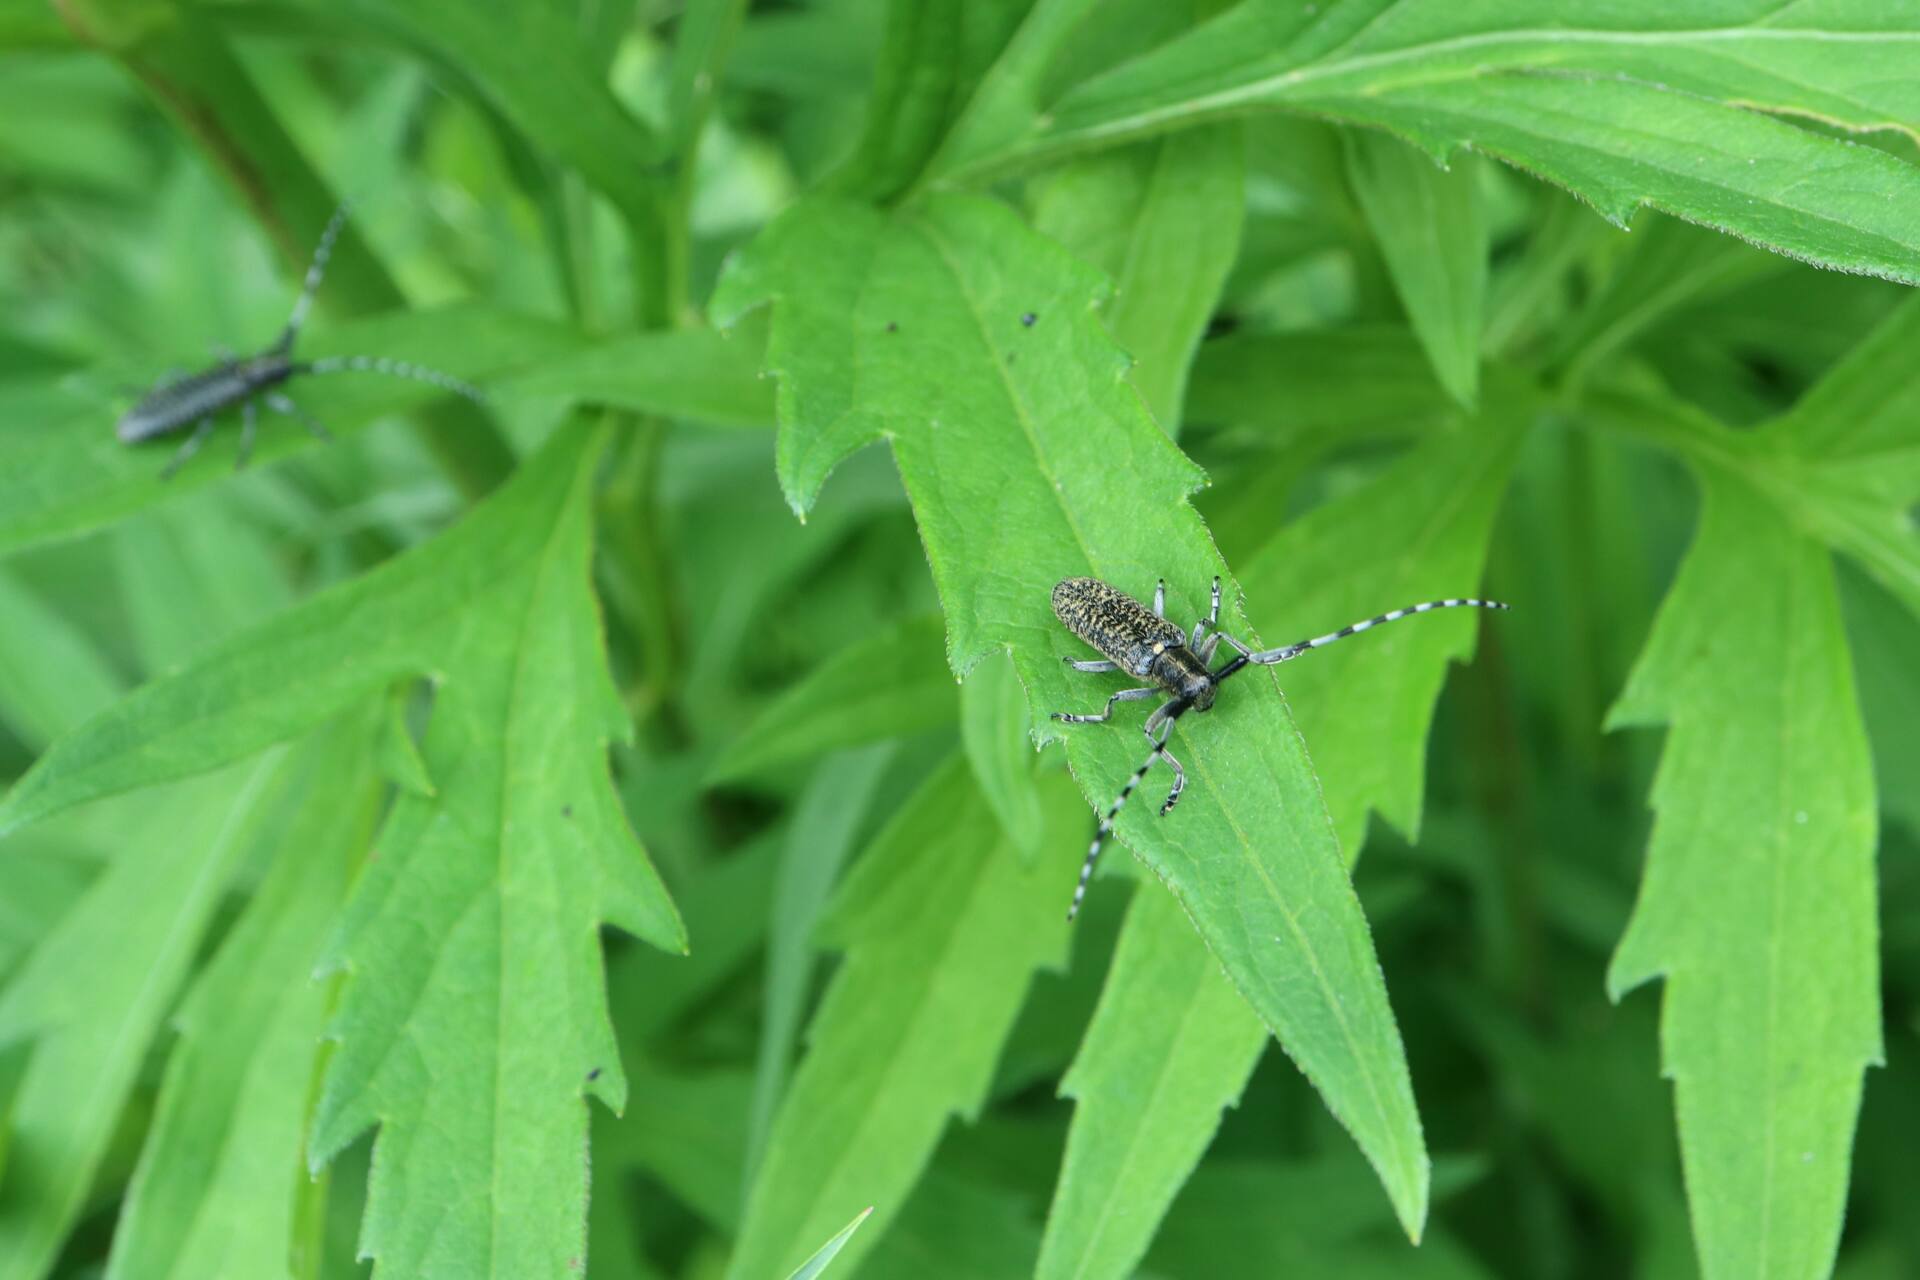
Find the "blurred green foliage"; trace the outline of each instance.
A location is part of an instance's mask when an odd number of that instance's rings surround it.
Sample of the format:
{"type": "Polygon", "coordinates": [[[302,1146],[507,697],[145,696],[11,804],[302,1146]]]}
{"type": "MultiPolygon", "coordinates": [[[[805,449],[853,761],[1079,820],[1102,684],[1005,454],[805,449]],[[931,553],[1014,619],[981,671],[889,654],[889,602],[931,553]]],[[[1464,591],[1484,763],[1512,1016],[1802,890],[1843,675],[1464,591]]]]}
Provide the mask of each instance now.
{"type": "Polygon", "coordinates": [[[0,1220],[0,1277],[781,1277],[1877,1277],[1920,1273],[1912,1200],[1920,953],[1920,301],[1920,81],[1905,73],[1920,16],[1841,0],[1610,7],[1578,20],[1533,0],[819,0],[0,2],[0,1220]],[[1414,619],[1237,682],[1173,738],[1193,785],[1171,816],[1129,805],[1079,921],[1062,920],[1091,824],[1144,753],[1135,714],[1063,735],[1047,713],[1090,709],[1116,682],[1062,668],[1087,653],[1049,615],[1051,582],[1090,572],[1191,621],[1221,573],[1232,633],[1282,643],[1426,597],[1487,594],[1514,611],[1414,619]],[[235,421],[169,482],[166,443],[122,447],[112,423],[146,385],[277,335],[321,226],[343,198],[354,206],[300,353],[403,357],[481,384],[482,407],[377,376],[297,379],[288,391],[339,437],[328,446],[270,415],[252,467],[234,472],[235,421]]]}

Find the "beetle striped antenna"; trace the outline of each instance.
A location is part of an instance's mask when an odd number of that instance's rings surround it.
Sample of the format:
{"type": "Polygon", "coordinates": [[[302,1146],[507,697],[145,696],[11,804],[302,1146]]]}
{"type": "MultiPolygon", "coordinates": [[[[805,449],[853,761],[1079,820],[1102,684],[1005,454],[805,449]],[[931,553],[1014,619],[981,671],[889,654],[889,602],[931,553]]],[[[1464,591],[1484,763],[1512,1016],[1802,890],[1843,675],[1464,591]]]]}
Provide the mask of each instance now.
{"type": "Polygon", "coordinates": [[[305,321],[314,297],[326,271],[334,244],[348,214],[351,205],[344,200],[334,211],[325,227],[307,271],[302,288],[281,336],[273,350],[284,353],[290,351],[305,321]]]}
{"type": "MultiPolygon", "coordinates": [[[[1165,731],[1143,763],[1130,776],[1100,822],[1087,853],[1066,917],[1069,923],[1074,920],[1085,896],[1099,855],[1120,810],[1154,764],[1166,755],[1165,749],[1173,721],[1177,716],[1171,715],[1167,718],[1165,731]]],[[[1163,815],[1177,800],[1181,786],[1177,786],[1160,811],[1163,815]]]]}
{"type": "Polygon", "coordinates": [[[1465,598],[1451,598],[1425,602],[1394,610],[1350,625],[1333,632],[1277,648],[1258,652],[1248,651],[1223,634],[1221,638],[1240,649],[1240,656],[1215,673],[1216,682],[1226,679],[1248,665],[1273,665],[1285,662],[1311,651],[1390,622],[1440,609],[1470,607],[1504,611],[1511,607],[1507,604],[1493,601],[1465,598]]]}
{"type": "Polygon", "coordinates": [[[447,373],[408,361],[375,356],[354,355],[327,357],[302,364],[299,371],[314,374],[334,374],[346,372],[363,372],[403,378],[427,383],[477,402],[484,402],[484,395],[478,387],[447,373]]]}

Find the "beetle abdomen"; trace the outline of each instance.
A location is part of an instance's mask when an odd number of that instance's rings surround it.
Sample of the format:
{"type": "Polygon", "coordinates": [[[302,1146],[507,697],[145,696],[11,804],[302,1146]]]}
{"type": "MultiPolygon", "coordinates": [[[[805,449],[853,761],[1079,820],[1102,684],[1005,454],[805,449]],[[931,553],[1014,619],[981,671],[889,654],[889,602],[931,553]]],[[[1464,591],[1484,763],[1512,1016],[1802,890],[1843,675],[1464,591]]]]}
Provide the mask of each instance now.
{"type": "Polygon", "coordinates": [[[1056,616],[1069,631],[1132,674],[1144,674],[1154,657],[1186,642],[1181,628],[1158,616],[1135,599],[1097,579],[1083,577],[1063,580],[1054,587],[1050,601],[1056,616]]]}

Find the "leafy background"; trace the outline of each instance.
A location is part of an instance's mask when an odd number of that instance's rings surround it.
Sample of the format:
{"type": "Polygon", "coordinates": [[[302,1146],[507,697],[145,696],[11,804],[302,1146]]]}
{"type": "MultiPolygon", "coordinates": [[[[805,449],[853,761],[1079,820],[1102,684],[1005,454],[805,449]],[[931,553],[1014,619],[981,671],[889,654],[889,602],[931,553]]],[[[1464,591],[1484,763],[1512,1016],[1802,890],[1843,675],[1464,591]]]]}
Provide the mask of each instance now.
{"type": "Polygon", "coordinates": [[[785,1276],[803,1265],[862,1276],[1898,1276],[1920,1272],[1913,1222],[1920,836],[1920,303],[1919,8],[1829,0],[1606,7],[1412,0],[937,0],[231,3],[0,0],[0,942],[0,1277],[785,1276]],[[1218,572],[1235,633],[1279,643],[1421,598],[1482,591],[1516,610],[1412,621],[1245,680],[1175,735],[1194,785],[1171,818],[1131,805],[1078,923],[1061,918],[1092,819],[1142,753],[1132,729],[1059,731],[1046,712],[1091,706],[1111,681],[1070,677],[1047,589],[1085,572],[1194,616],[1218,572]],[[320,227],[341,197],[356,204],[302,351],[417,359],[483,385],[483,408],[375,377],[294,384],[336,446],[270,419],[254,467],[235,475],[229,428],[172,482],[110,431],[136,387],[275,333],[320,227]]]}

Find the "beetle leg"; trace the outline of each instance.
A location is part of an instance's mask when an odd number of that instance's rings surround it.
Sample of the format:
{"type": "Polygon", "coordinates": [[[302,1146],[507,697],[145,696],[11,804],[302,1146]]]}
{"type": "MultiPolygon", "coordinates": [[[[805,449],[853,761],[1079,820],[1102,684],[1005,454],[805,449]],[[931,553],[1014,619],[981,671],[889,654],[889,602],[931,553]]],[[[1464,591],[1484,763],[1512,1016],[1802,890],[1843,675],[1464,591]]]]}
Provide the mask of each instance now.
{"type": "Polygon", "coordinates": [[[165,480],[170,479],[184,463],[196,453],[214,427],[214,418],[208,417],[200,421],[192,433],[163,470],[160,479],[165,480]]]}
{"type": "Polygon", "coordinates": [[[1189,647],[1198,650],[1202,639],[1209,630],[1217,628],[1221,602],[1221,579],[1216,575],[1212,581],[1210,611],[1205,619],[1197,620],[1192,629],[1189,641],[1189,647]]]}
{"type": "Polygon", "coordinates": [[[1118,664],[1108,660],[1086,661],[1076,660],[1069,657],[1062,659],[1067,665],[1078,672],[1097,673],[1112,672],[1118,670],[1118,664]]]}
{"type": "Polygon", "coordinates": [[[1052,714],[1053,719],[1071,723],[1099,723],[1108,721],[1115,702],[1132,701],[1157,696],[1162,691],[1152,687],[1137,687],[1118,691],[1110,697],[1101,713],[1082,715],[1058,712],[1052,714]]]}

